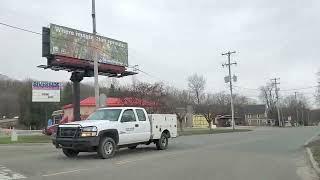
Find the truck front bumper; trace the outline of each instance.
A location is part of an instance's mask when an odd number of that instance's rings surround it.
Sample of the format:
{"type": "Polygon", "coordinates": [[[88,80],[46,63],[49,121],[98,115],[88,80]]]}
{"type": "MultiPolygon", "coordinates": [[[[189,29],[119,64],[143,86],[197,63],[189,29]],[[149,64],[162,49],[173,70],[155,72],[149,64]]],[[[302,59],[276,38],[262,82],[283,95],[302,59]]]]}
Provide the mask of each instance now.
{"type": "Polygon", "coordinates": [[[55,147],[58,148],[63,148],[70,149],[81,150],[85,151],[91,149],[92,149],[97,146],[98,146],[100,138],[98,137],[100,136],[88,137],[69,138],[54,137],[53,135],[52,140],[52,142],[55,147]]]}

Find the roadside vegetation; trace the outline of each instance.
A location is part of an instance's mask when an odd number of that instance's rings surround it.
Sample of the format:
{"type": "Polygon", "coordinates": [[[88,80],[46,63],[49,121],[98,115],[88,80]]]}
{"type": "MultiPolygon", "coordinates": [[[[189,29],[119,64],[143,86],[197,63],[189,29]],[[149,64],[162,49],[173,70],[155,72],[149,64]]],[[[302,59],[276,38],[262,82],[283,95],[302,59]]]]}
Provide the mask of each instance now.
{"type": "MultiPolygon", "coordinates": [[[[109,97],[116,97],[125,100],[125,96],[150,101],[157,105],[146,109],[150,113],[155,113],[176,114],[181,128],[189,110],[196,114],[204,116],[210,126],[215,123],[215,117],[219,115],[230,115],[230,96],[228,91],[206,91],[207,82],[204,76],[196,73],[189,76],[186,80],[187,88],[180,89],[162,82],[149,83],[136,80],[132,80],[132,84],[120,84],[116,78],[108,78],[108,80],[100,81],[100,92],[105,94],[109,97]]],[[[61,109],[64,105],[72,103],[72,84],[69,82],[62,83],[61,92],[61,103],[32,103],[31,99],[32,93],[32,79],[21,80],[17,80],[7,77],[5,78],[0,78],[0,86],[2,93],[0,97],[0,119],[19,117],[19,124],[25,129],[41,129],[45,127],[49,118],[54,110],[61,109]]],[[[295,94],[281,97],[281,110],[284,117],[292,117],[293,122],[308,125],[308,116],[301,117],[301,122],[297,122],[297,108],[300,116],[309,113],[307,100],[302,94],[294,95],[295,94]]],[[[257,89],[259,103],[266,104],[268,111],[268,117],[272,119],[277,119],[277,111],[275,107],[277,100],[272,86],[268,84],[257,89]]],[[[256,100],[242,94],[236,93],[233,98],[235,112],[235,116],[244,118],[244,111],[243,106],[251,104],[257,104],[256,100]]],[[[81,99],[93,96],[94,89],[91,84],[81,83],[81,99]]],[[[319,119],[320,113],[314,115],[310,115],[311,123],[315,119],[319,119]]],[[[320,100],[320,89],[317,94],[320,100]]],[[[239,124],[245,124],[243,119],[239,124]]]]}
{"type": "Polygon", "coordinates": [[[8,144],[25,143],[47,143],[51,142],[51,138],[50,136],[40,135],[30,135],[26,136],[18,136],[18,141],[11,141],[11,137],[0,137],[0,144],[8,144]]]}

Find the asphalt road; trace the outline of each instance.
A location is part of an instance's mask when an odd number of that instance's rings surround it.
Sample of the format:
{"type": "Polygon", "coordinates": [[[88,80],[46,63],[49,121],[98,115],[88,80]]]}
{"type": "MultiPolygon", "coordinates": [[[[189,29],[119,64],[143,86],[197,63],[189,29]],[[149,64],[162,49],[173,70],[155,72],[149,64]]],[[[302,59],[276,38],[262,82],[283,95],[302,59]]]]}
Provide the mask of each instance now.
{"type": "Polygon", "coordinates": [[[206,179],[227,180],[295,180],[301,179],[308,180],[316,179],[314,172],[308,167],[305,156],[303,145],[305,141],[320,131],[317,127],[300,127],[296,128],[259,128],[254,131],[248,132],[206,135],[186,136],[177,138],[170,141],[169,149],[164,151],[156,151],[154,145],[146,146],[141,146],[134,150],[123,149],[118,152],[114,158],[107,160],[99,159],[95,153],[82,153],[77,159],[69,159],[64,156],[61,151],[56,149],[51,144],[35,145],[4,145],[0,146],[0,179],[16,179],[23,178],[35,180],[39,179],[88,180],[104,179],[121,180],[127,179],[132,180],[137,180],[150,179],[155,180],[159,179],[186,180],[206,179]]]}

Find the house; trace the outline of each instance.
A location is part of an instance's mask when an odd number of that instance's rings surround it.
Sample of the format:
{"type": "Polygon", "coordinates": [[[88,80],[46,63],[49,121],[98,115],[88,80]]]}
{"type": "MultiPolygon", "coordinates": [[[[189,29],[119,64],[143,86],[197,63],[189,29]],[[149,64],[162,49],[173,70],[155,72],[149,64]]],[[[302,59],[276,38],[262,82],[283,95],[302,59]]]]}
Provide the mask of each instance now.
{"type": "Polygon", "coordinates": [[[258,104],[260,105],[248,105],[244,106],[245,123],[250,126],[268,126],[274,125],[275,121],[271,119],[268,119],[266,105],[262,104],[258,104]]]}
{"type": "Polygon", "coordinates": [[[1,119],[0,122],[0,128],[9,128],[17,126],[19,122],[19,119],[17,118],[13,118],[11,119],[1,119]]]}
{"type": "MultiPolygon", "coordinates": [[[[227,115],[227,114],[225,115],[217,115],[215,119],[215,124],[219,127],[231,127],[232,125],[232,115],[227,115]]],[[[236,116],[234,116],[234,119],[235,125],[243,125],[243,124],[240,117],[236,116]]]]}
{"type": "MultiPolygon", "coordinates": [[[[107,97],[106,102],[107,103],[105,103],[107,107],[113,107],[132,106],[136,106],[143,107],[147,109],[155,106],[155,103],[145,100],[137,98],[129,97],[118,98],[114,97],[107,97]]],[[[80,101],[80,111],[81,119],[85,119],[96,109],[95,106],[95,97],[89,97],[80,101]]],[[[73,120],[73,104],[70,104],[63,106],[64,115],[63,122],[65,121],[68,122],[73,120]]]]}

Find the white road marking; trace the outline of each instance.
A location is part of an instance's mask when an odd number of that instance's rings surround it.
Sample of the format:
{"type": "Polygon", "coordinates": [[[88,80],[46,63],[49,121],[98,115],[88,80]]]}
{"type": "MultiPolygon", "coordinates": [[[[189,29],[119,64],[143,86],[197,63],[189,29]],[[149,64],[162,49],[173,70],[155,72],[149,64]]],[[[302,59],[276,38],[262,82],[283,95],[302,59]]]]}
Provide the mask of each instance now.
{"type": "Polygon", "coordinates": [[[129,163],[137,161],[138,160],[133,160],[129,159],[127,160],[119,161],[115,162],[116,165],[120,165],[129,163]]]}
{"type": "Polygon", "coordinates": [[[21,179],[26,178],[25,176],[19,173],[13,171],[9,169],[2,165],[0,165],[0,180],[8,180],[21,179]]]}
{"type": "Polygon", "coordinates": [[[91,170],[89,169],[77,169],[68,171],[56,172],[56,173],[41,175],[45,177],[59,175],[64,174],[77,172],[82,171],[91,170]]]}

